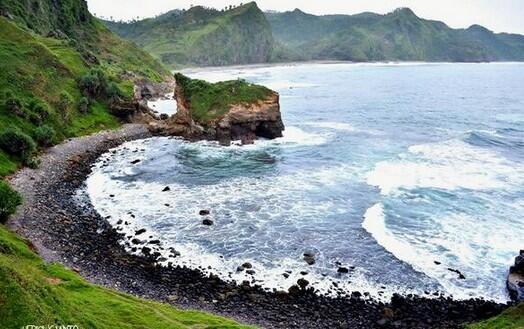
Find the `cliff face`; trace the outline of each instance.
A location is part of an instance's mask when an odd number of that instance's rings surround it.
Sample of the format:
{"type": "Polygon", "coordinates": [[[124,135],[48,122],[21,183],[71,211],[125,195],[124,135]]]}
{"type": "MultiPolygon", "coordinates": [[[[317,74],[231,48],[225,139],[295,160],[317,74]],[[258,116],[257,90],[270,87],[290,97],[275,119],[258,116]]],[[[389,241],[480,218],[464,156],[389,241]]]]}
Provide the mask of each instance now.
{"type": "Polygon", "coordinates": [[[186,95],[184,88],[178,83],[175,92],[178,108],[177,114],[164,122],[151,124],[153,132],[175,136],[181,136],[190,140],[217,140],[223,145],[228,145],[233,141],[237,140],[245,144],[251,144],[259,137],[271,139],[282,137],[282,132],[285,128],[281,116],[278,93],[272,91],[262,98],[252,102],[231,103],[223,114],[210,120],[202,120],[195,116],[191,101],[186,95]]]}

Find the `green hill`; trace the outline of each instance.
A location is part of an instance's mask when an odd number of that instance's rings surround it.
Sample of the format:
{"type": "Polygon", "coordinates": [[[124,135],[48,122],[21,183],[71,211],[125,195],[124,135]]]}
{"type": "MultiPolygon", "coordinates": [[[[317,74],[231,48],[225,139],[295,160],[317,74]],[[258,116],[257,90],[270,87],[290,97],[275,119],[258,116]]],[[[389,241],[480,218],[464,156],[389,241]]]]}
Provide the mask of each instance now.
{"type": "Polygon", "coordinates": [[[298,10],[282,13],[266,13],[271,26],[274,38],[289,49],[302,52],[304,59],[327,60],[375,61],[442,61],[463,62],[524,60],[524,36],[508,34],[496,34],[482,27],[475,25],[467,29],[452,29],[442,22],[422,19],[417,16],[409,8],[401,8],[385,15],[366,13],[351,15],[336,15],[320,16],[310,15],[298,10]]]}
{"type": "Polygon", "coordinates": [[[187,66],[212,66],[268,62],[272,59],[274,43],[269,24],[263,13],[254,2],[239,7],[221,11],[197,6],[185,11],[175,10],[158,17],[130,23],[104,22],[112,31],[127,39],[131,40],[170,67],[178,65],[187,66]]]}
{"type": "Polygon", "coordinates": [[[254,2],[225,12],[196,6],[188,11],[175,10],[158,17],[130,23],[104,22],[108,27],[121,36],[133,41],[170,67],[177,65],[192,66],[223,65],[287,61],[322,60],[375,61],[445,61],[458,62],[505,61],[524,61],[524,36],[504,33],[496,34],[478,25],[474,25],[467,29],[452,29],[442,22],[427,20],[417,17],[409,8],[401,8],[385,15],[366,13],[354,15],[333,15],[321,16],[311,15],[298,10],[282,13],[270,12],[262,14],[254,2]]]}
{"type": "MultiPolygon", "coordinates": [[[[43,147],[56,143],[66,138],[118,126],[118,120],[109,113],[110,102],[116,99],[131,99],[133,92],[134,81],[142,79],[161,81],[170,77],[169,72],[148,54],[131,43],[116,36],[88,12],[85,1],[77,0],[58,1],[46,0],[0,0],[0,131],[13,130],[33,138],[43,147]],[[90,93],[86,84],[95,82],[92,73],[98,73],[97,82],[101,88],[96,94],[90,93]]],[[[13,172],[21,162],[29,160],[7,145],[0,145],[0,177],[13,172]]]]}

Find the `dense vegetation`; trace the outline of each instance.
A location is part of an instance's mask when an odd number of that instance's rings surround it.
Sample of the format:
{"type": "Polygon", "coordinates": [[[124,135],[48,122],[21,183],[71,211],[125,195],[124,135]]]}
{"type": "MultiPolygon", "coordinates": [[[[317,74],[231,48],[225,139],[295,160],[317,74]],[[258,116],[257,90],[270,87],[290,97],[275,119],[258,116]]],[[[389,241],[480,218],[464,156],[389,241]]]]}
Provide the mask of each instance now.
{"type": "Polygon", "coordinates": [[[254,2],[239,7],[221,11],[197,6],[185,11],[175,10],[158,17],[130,23],[105,22],[110,29],[123,37],[133,41],[167,65],[171,67],[179,65],[187,66],[226,65],[252,63],[261,63],[270,61],[275,53],[275,43],[272,36],[269,24],[264,15],[254,2]]]}
{"type": "Polygon", "coordinates": [[[479,61],[524,60],[524,36],[507,34],[496,34],[478,25],[474,25],[467,29],[452,29],[442,22],[420,19],[409,8],[402,8],[385,15],[366,13],[351,16],[343,15],[316,16],[307,14],[299,10],[283,13],[268,13],[267,17],[271,25],[274,37],[290,49],[303,52],[305,59],[326,59],[364,61],[403,60],[436,61],[479,61]]]}
{"type": "Polygon", "coordinates": [[[156,18],[130,23],[105,22],[109,28],[123,37],[132,40],[168,65],[180,64],[201,66],[301,60],[397,61],[429,61],[476,62],[483,61],[524,60],[524,36],[504,33],[496,34],[478,25],[474,25],[467,29],[452,29],[442,22],[420,19],[409,8],[402,8],[385,15],[366,13],[355,15],[338,15],[318,16],[307,14],[297,9],[291,12],[279,13],[272,12],[263,14],[254,3],[250,4],[225,12],[199,7],[195,7],[187,11],[176,10],[156,18]]]}
{"type": "Polygon", "coordinates": [[[249,83],[243,80],[236,80],[213,83],[195,79],[191,79],[177,72],[175,76],[177,83],[183,93],[184,98],[190,103],[190,108],[192,116],[196,121],[203,123],[219,118],[226,114],[231,105],[236,104],[250,104],[266,98],[273,92],[265,87],[249,83]]]}
{"type": "Polygon", "coordinates": [[[247,328],[229,320],[195,311],[181,311],[167,305],[143,300],[124,294],[98,287],[88,283],[76,274],[57,264],[46,264],[29,249],[25,242],[0,227],[0,327],[4,329],[19,328],[28,325],[76,325],[80,328],[159,328],[247,328]]]}

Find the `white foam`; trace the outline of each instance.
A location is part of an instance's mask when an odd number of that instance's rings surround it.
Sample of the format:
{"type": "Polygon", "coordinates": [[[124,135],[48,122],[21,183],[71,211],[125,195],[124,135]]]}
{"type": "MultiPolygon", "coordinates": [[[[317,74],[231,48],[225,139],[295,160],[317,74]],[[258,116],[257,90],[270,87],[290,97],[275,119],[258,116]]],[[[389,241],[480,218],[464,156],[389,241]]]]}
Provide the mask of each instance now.
{"type": "MultiPolygon", "coordinates": [[[[167,260],[162,264],[172,263],[199,269],[205,273],[213,273],[225,280],[240,283],[251,278],[247,273],[235,271],[237,267],[246,261],[251,262],[256,273],[255,278],[261,286],[270,289],[286,290],[300,278],[305,262],[299,257],[288,255],[277,258],[263,250],[251,250],[240,244],[245,239],[257,239],[239,228],[256,227],[257,234],[270,234],[277,237],[281,226],[289,222],[307,225],[309,217],[320,218],[327,213],[343,213],[349,204],[330,200],[319,202],[305,195],[314,195],[325,188],[351,181],[354,177],[355,168],[344,165],[318,168],[314,171],[304,170],[262,179],[247,177],[241,177],[224,180],[212,185],[190,185],[170,183],[171,191],[160,193],[164,186],[160,183],[123,180],[120,176],[133,175],[137,169],[128,161],[140,155],[132,151],[149,146],[149,140],[127,143],[102,157],[87,180],[87,191],[95,208],[103,217],[111,216],[108,220],[122,232],[133,237],[135,230],[147,228],[147,235],[163,241],[164,250],[158,250],[167,260]],[[225,215],[245,224],[239,225],[223,221],[209,229],[202,228],[198,214],[200,209],[213,209],[213,214],[225,215]],[[222,248],[234,250],[238,247],[242,249],[239,256],[221,257],[221,253],[192,241],[205,241],[210,238],[222,248]],[[182,254],[178,257],[170,258],[167,249],[171,245],[182,254]],[[156,224],[172,224],[175,229],[157,229],[156,224]],[[288,268],[293,271],[287,279],[282,275],[288,268]],[[239,235],[240,239],[231,239],[231,231],[239,235]],[[130,225],[117,225],[120,219],[130,225]],[[104,167],[103,163],[108,161],[110,167],[104,167]],[[212,238],[208,235],[212,229],[212,238]],[[170,204],[169,209],[163,204],[170,204]]],[[[393,286],[383,289],[368,280],[365,271],[356,268],[349,281],[322,275],[323,271],[329,269],[310,267],[306,279],[323,294],[334,294],[332,281],[336,281],[341,289],[347,292],[356,291],[366,291],[376,298],[387,298],[403,288],[393,286]]],[[[278,238],[275,244],[285,243],[286,236],[278,238]]],[[[210,144],[197,146],[188,142],[188,146],[209,148],[210,144]]],[[[182,140],[170,142],[185,144],[182,140]]],[[[221,152],[228,148],[219,148],[221,152]]]]}
{"type": "MultiPolygon", "coordinates": [[[[497,230],[493,230],[493,221],[497,219],[485,220],[464,214],[454,214],[442,216],[435,215],[435,223],[422,227],[416,232],[397,229],[402,225],[397,222],[394,229],[388,227],[383,204],[379,203],[374,205],[366,211],[362,225],[365,230],[370,233],[377,242],[399,259],[411,265],[417,270],[437,280],[444,287],[444,292],[459,299],[465,299],[481,297],[501,302],[507,301],[504,281],[505,271],[509,266],[514,252],[522,247],[521,237],[524,232],[517,224],[508,222],[501,222],[497,230]],[[457,274],[447,268],[459,269],[467,278],[463,280],[458,278],[457,274]],[[443,264],[435,264],[436,260],[443,264]]],[[[391,217],[392,221],[406,221],[405,225],[411,227],[415,226],[407,218],[391,217]]]]}
{"type": "Polygon", "coordinates": [[[388,194],[396,191],[401,188],[412,189],[418,187],[436,188],[454,190],[459,188],[477,190],[482,190],[502,188],[511,184],[517,185],[523,182],[524,174],[515,170],[515,164],[490,151],[470,145],[459,140],[452,140],[440,143],[416,145],[409,148],[409,153],[400,155],[398,160],[379,162],[371,172],[366,175],[368,184],[378,186],[383,194],[388,194]]]}

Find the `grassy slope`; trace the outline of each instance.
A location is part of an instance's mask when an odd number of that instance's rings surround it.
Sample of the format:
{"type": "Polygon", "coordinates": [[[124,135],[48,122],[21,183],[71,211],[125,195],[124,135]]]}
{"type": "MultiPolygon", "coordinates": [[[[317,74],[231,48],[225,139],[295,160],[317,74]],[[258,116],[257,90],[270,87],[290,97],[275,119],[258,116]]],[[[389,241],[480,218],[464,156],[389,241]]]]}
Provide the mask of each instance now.
{"type": "Polygon", "coordinates": [[[177,65],[225,65],[267,62],[272,55],[274,44],[269,24],[264,15],[254,2],[226,11],[221,11],[199,7],[195,7],[185,12],[179,11],[174,11],[153,19],[148,19],[130,24],[122,23],[106,22],[108,27],[121,36],[132,40],[159,59],[165,64],[173,67],[177,65]]]}
{"type": "Polygon", "coordinates": [[[232,104],[240,104],[245,103],[250,104],[266,98],[273,92],[265,87],[249,83],[243,80],[235,80],[215,83],[211,83],[204,81],[195,79],[191,79],[181,74],[176,74],[175,76],[177,83],[182,90],[185,98],[189,101],[191,113],[194,119],[199,122],[204,123],[222,117],[228,110],[232,104]]]}
{"type": "Polygon", "coordinates": [[[509,309],[504,312],[498,316],[480,323],[475,324],[468,326],[468,329],[520,329],[524,328],[524,303],[519,304],[521,305],[509,309]]]}
{"type": "Polygon", "coordinates": [[[104,289],[88,283],[76,274],[57,264],[46,264],[28,248],[24,241],[6,231],[0,224],[0,327],[5,329],[18,328],[29,324],[40,325],[62,324],[67,325],[77,325],[81,328],[187,328],[247,328],[229,320],[195,311],[180,311],[170,306],[144,300],[110,290],[104,289]]]}
{"type": "MultiPolygon", "coordinates": [[[[77,86],[76,78],[88,71],[88,67],[78,52],[65,41],[47,38],[32,34],[26,31],[4,18],[0,16],[0,130],[9,127],[16,127],[30,135],[37,125],[26,119],[9,112],[4,105],[4,92],[9,91],[22,101],[24,107],[28,108],[31,101],[45,102],[49,107],[51,113],[44,123],[54,127],[57,132],[59,140],[69,137],[92,132],[97,130],[117,127],[120,123],[100,104],[94,104],[90,113],[81,116],[76,108],[82,95],[77,86]],[[73,102],[68,109],[70,120],[65,120],[62,112],[58,110],[60,95],[64,90],[72,96],[73,102]]],[[[0,151],[0,177],[13,172],[17,167],[18,159],[13,158],[0,151]]]]}

